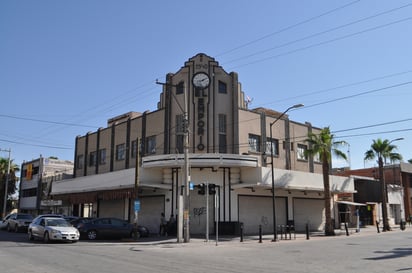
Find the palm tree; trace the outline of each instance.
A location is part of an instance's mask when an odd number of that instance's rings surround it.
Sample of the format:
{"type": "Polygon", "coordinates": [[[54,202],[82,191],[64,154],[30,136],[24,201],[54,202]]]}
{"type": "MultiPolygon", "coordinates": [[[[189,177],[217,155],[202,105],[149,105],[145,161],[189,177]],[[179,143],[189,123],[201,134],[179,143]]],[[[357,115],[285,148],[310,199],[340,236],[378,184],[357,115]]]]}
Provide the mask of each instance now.
{"type": "MultiPolygon", "coordinates": [[[[0,207],[3,209],[0,211],[3,211],[4,200],[5,194],[4,195],[7,177],[8,159],[4,158],[0,158],[0,207]]],[[[18,179],[16,175],[16,174],[19,170],[18,166],[14,164],[12,160],[10,162],[10,170],[8,184],[7,194],[7,198],[11,195],[15,194],[15,193],[17,189],[17,183],[18,179]]],[[[6,204],[6,208],[10,209],[11,208],[11,204],[10,202],[6,204]]]]}
{"type": "Polygon", "coordinates": [[[323,182],[324,186],[325,220],[325,236],[331,236],[335,235],[334,228],[332,220],[331,205],[331,197],[329,177],[330,172],[330,168],[332,161],[332,155],[346,160],[347,158],[346,154],[339,150],[337,146],[344,144],[344,141],[334,142],[334,135],[330,131],[329,127],[326,127],[321,130],[319,134],[315,134],[311,132],[308,135],[307,141],[309,146],[305,154],[313,156],[318,155],[321,162],[322,162],[323,182]]]}
{"type": "Polygon", "coordinates": [[[383,169],[384,164],[388,158],[392,162],[402,160],[402,156],[398,153],[394,152],[397,148],[397,146],[390,143],[394,141],[390,141],[386,139],[384,140],[378,138],[377,140],[373,140],[373,144],[371,145],[371,149],[365,152],[364,160],[372,160],[378,157],[379,179],[381,184],[382,204],[383,231],[389,231],[391,230],[388,219],[387,204],[387,192],[386,185],[384,180],[383,169]]]}

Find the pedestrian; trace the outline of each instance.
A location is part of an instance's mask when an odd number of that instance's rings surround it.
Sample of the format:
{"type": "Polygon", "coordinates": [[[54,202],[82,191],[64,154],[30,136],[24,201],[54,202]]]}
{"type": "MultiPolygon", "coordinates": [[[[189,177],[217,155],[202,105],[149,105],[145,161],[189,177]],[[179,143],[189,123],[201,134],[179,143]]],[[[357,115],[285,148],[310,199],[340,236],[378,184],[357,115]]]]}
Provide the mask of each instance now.
{"type": "Polygon", "coordinates": [[[160,223],[159,234],[161,236],[163,236],[167,234],[167,223],[164,213],[161,213],[160,223]]]}

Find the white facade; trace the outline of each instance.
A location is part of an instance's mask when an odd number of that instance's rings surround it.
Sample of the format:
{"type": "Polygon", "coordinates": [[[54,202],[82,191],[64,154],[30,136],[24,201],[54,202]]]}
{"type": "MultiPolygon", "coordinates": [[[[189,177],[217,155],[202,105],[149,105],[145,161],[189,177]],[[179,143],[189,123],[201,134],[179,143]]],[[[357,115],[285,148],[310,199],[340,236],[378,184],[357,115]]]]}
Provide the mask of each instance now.
{"type": "Polygon", "coordinates": [[[19,195],[19,210],[23,212],[27,212],[35,215],[44,212],[50,212],[53,208],[60,207],[62,203],[51,202],[50,198],[51,188],[54,181],[72,177],[73,171],[73,162],[66,160],[61,160],[50,158],[45,158],[42,157],[22,164],[21,173],[19,195]]]}

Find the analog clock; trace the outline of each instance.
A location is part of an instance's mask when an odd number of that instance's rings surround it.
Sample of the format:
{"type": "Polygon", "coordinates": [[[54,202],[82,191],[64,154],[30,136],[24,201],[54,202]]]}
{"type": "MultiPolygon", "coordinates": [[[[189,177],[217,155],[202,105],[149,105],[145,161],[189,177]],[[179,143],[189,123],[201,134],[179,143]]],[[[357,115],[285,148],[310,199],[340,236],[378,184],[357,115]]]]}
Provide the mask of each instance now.
{"type": "Polygon", "coordinates": [[[192,82],[195,87],[203,89],[208,87],[210,83],[210,79],[209,77],[206,73],[202,72],[198,73],[193,76],[192,82]]]}

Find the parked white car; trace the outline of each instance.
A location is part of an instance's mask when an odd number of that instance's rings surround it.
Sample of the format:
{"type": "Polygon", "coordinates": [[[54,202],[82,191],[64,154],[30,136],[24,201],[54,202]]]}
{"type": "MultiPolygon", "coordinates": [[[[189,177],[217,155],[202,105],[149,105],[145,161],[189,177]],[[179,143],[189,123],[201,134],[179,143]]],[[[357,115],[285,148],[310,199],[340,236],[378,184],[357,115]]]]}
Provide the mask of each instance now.
{"type": "Polygon", "coordinates": [[[29,240],[34,240],[35,238],[45,241],[43,242],[48,243],[51,241],[63,241],[76,242],[79,240],[80,234],[78,230],[74,227],[66,220],[62,218],[50,217],[41,217],[32,222],[29,226],[28,230],[28,234],[29,240]]]}
{"type": "Polygon", "coordinates": [[[9,232],[14,231],[14,232],[23,231],[27,231],[29,225],[32,221],[34,217],[30,214],[24,213],[13,213],[7,221],[7,229],[9,232]]]}
{"type": "Polygon", "coordinates": [[[8,215],[4,217],[4,218],[0,220],[0,230],[6,229],[8,224],[8,220],[12,215],[13,214],[8,214],[8,215]]]}

